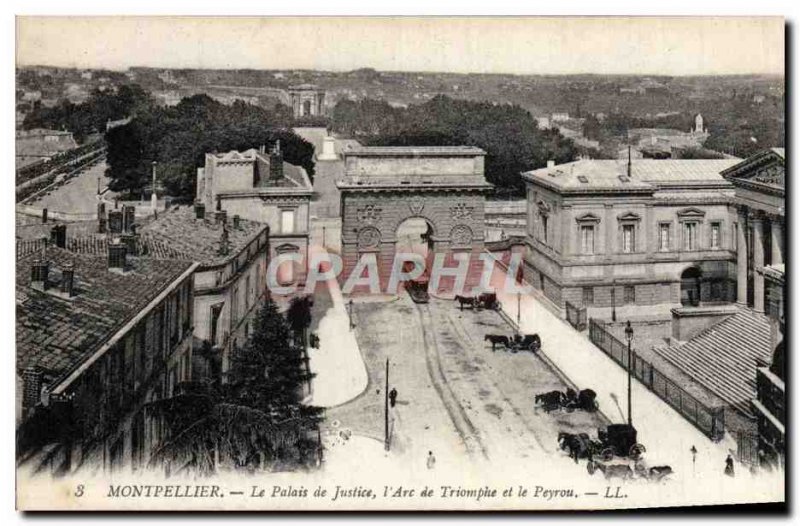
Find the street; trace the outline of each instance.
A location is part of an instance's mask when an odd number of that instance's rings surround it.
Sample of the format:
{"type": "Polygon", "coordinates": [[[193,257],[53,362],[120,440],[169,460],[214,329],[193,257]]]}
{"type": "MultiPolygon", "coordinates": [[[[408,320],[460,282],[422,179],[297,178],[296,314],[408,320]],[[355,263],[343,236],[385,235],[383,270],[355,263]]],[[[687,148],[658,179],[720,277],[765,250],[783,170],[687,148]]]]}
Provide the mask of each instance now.
{"type": "Polygon", "coordinates": [[[596,413],[556,411],[549,414],[534,409],[533,398],[536,393],[566,389],[567,385],[540,359],[527,352],[511,353],[499,348],[495,353],[484,339],[485,334],[511,334],[511,329],[495,311],[460,309],[452,301],[433,299],[426,305],[416,305],[404,294],[394,302],[356,301],[354,315],[356,335],[369,373],[369,385],[361,397],[326,412],[329,421],[337,420],[357,434],[383,439],[384,371],[386,357],[390,360],[390,387],[398,390],[397,404],[390,412],[391,449],[394,455],[400,455],[421,466],[429,451],[433,451],[439,465],[462,466],[467,461],[519,464],[528,462],[539,463],[546,457],[562,456],[557,446],[558,431],[576,432],[596,429],[602,422],[596,413]]]}

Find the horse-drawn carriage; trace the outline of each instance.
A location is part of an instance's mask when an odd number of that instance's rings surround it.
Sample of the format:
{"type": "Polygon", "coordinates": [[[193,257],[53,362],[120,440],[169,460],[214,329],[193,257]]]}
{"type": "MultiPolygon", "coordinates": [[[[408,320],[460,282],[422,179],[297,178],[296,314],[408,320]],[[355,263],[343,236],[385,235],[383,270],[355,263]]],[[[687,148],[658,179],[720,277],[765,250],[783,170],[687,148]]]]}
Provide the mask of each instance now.
{"type": "Polygon", "coordinates": [[[466,296],[456,295],[454,299],[459,303],[459,307],[462,311],[465,306],[475,309],[488,309],[495,310],[499,308],[499,304],[496,293],[483,293],[477,296],[466,296]]]}
{"type": "Polygon", "coordinates": [[[505,350],[515,353],[522,351],[529,351],[535,353],[541,349],[541,339],[538,334],[526,335],[517,334],[510,337],[503,335],[486,334],[483,341],[489,341],[492,346],[492,351],[495,351],[497,345],[502,345],[505,350]]]}
{"type": "Polygon", "coordinates": [[[570,388],[564,392],[556,390],[535,395],[534,400],[535,406],[543,408],[548,413],[555,410],[564,409],[568,412],[572,412],[576,410],[582,410],[588,412],[595,412],[598,408],[598,404],[596,400],[596,393],[591,389],[583,389],[578,392],[570,388]]]}
{"type": "Polygon", "coordinates": [[[569,451],[571,457],[577,459],[584,458],[588,459],[590,465],[587,469],[593,474],[597,459],[607,462],[619,457],[637,460],[646,450],[644,446],[636,441],[637,435],[635,428],[626,424],[610,424],[605,430],[598,429],[598,439],[590,439],[587,433],[574,434],[562,432],[558,436],[559,445],[562,450],[569,451]]]}
{"type": "Polygon", "coordinates": [[[430,298],[428,291],[428,280],[411,280],[406,282],[405,283],[405,288],[414,303],[428,303],[430,298]]]}

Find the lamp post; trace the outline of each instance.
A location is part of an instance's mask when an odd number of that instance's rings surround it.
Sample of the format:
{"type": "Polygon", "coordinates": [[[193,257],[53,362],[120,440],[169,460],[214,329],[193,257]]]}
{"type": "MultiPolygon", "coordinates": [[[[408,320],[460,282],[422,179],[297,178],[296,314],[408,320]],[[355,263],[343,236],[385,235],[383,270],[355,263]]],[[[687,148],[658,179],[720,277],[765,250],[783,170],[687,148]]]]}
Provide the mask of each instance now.
{"type": "Polygon", "coordinates": [[[632,427],[632,389],[631,391],[632,384],[632,356],[631,345],[634,333],[634,331],[629,321],[627,321],[625,331],[625,336],[628,344],[627,363],[628,374],[627,379],[628,396],[627,399],[628,425],[632,427]]]}
{"type": "Polygon", "coordinates": [[[517,300],[517,308],[518,306],[517,313],[517,329],[521,334],[521,291],[518,291],[517,300]]]}

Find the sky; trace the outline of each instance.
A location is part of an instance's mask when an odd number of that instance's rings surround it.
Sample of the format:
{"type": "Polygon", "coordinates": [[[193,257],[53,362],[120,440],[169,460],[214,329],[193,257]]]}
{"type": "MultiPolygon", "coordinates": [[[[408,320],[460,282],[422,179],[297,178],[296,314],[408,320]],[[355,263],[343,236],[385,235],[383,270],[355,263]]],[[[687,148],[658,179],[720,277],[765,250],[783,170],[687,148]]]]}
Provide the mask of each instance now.
{"type": "Polygon", "coordinates": [[[740,17],[600,18],[596,17],[490,18],[296,18],[106,17],[21,17],[17,19],[17,65],[46,65],[66,67],[124,69],[133,66],[226,69],[311,69],[345,71],[366,67],[389,71],[421,71],[534,74],[650,74],[673,75],[736,74],[784,74],[784,20],[779,17],[740,17]]]}

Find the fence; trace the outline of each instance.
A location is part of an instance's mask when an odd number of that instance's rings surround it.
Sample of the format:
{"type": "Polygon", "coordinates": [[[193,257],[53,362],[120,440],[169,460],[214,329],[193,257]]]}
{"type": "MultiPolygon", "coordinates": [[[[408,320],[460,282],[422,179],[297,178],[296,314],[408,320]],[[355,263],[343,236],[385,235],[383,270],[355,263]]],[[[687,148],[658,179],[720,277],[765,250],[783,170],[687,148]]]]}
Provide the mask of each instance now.
{"type": "Polygon", "coordinates": [[[567,301],[565,303],[567,320],[576,330],[581,331],[585,330],[587,326],[587,311],[586,307],[578,307],[567,301]]]}
{"type": "MultiPolygon", "coordinates": [[[[632,351],[630,354],[632,363],[631,372],[641,383],[667,403],[710,438],[715,441],[721,439],[724,433],[724,407],[708,407],[699,401],[645,360],[632,351]]],[[[627,344],[624,344],[606,330],[602,322],[594,319],[589,319],[589,336],[591,341],[608,355],[624,369],[628,370],[629,365],[627,344]]]]}

